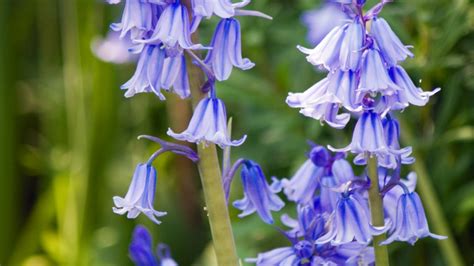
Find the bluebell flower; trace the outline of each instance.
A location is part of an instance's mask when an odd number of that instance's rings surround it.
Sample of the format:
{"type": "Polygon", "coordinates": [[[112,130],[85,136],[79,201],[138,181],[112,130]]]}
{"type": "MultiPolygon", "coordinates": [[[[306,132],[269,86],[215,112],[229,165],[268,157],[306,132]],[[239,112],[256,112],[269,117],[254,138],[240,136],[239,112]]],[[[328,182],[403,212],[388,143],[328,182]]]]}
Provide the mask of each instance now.
{"type": "Polygon", "coordinates": [[[253,259],[247,259],[246,262],[254,263],[258,266],[300,266],[304,265],[311,266],[321,266],[319,265],[330,266],[345,265],[349,266],[368,265],[372,265],[374,262],[374,253],[373,248],[354,242],[337,246],[323,245],[316,245],[310,241],[306,240],[301,240],[289,247],[284,247],[278,248],[259,254],[257,258],[253,259]]]}
{"type": "Polygon", "coordinates": [[[321,211],[331,213],[335,210],[339,201],[341,197],[340,193],[334,192],[339,188],[345,186],[349,182],[357,178],[354,174],[351,165],[344,159],[339,159],[334,161],[331,168],[331,174],[323,176],[320,180],[320,187],[319,204],[321,211]]]}
{"type": "Polygon", "coordinates": [[[289,93],[286,102],[290,107],[301,108],[300,113],[306,116],[325,122],[332,127],[339,129],[344,128],[350,119],[350,115],[346,113],[339,114],[340,105],[347,110],[353,112],[359,112],[362,110],[361,99],[361,95],[357,93],[356,89],[357,85],[357,78],[354,72],[350,71],[344,71],[338,70],[328,75],[328,77],[320,81],[304,92],[300,93],[289,93]]]}
{"type": "Polygon", "coordinates": [[[379,171],[380,190],[384,189],[387,184],[393,178],[398,180],[393,187],[384,193],[383,198],[383,203],[385,215],[391,222],[391,226],[388,232],[392,232],[395,228],[396,224],[397,206],[398,200],[404,192],[402,186],[396,184],[401,182],[403,186],[407,188],[409,192],[410,191],[414,191],[416,187],[417,181],[417,176],[415,172],[411,172],[408,174],[406,179],[402,179],[396,176],[399,173],[394,173],[391,175],[387,175],[386,171],[379,171]],[[390,180],[388,182],[386,180],[390,180]]]}
{"type": "Polygon", "coordinates": [[[328,70],[333,70],[340,66],[339,58],[342,44],[344,38],[344,34],[349,24],[344,24],[346,25],[339,26],[331,30],[328,34],[315,48],[311,49],[305,48],[301,46],[297,47],[300,51],[308,55],[306,58],[310,63],[316,66],[322,66],[328,70]]]}
{"type": "MultiPolygon", "coordinates": [[[[395,66],[389,69],[389,73],[391,78],[394,82],[401,90],[397,92],[396,99],[399,104],[404,107],[408,106],[408,104],[419,106],[424,106],[428,102],[430,97],[439,91],[440,91],[440,88],[436,88],[435,90],[431,91],[424,91],[420,88],[415,86],[413,82],[405,70],[400,66],[395,66]]],[[[403,109],[402,107],[397,109],[403,109]]]]}
{"type": "Polygon", "coordinates": [[[172,91],[179,95],[182,98],[186,98],[190,96],[190,91],[189,82],[184,54],[179,54],[173,57],[167,57],[164,49],[157,45],[145,45],[140,55],[135,73],[132,78],[121,86],[121,89],[126,90],[125,97],[131,97],[138,93],[142,93],[153,92],[162,100],[166,99],[161,92],[161,88],[170,91],[173,87],[172,91]]]}
{"type": "Polygon", "coordinates": [[[293,238],[299,238],[304,237],[304,239],[311,241],[315,240],[321,236],[324,232],[325,228],[325,223],[328,215],[320,212],[318,208],[317,204],[310,203],[312,204],[297,204],[297,219],[292,219],[289,215],[285,214],[281,215],[281,220],[284,225],[291,228],[290,230],[286,232],[286,236],[293,238]]]}
{"type": "Polygon", "coordinates": [[[327,233],[316,240],[315,244],[321,244],[330,243],[334,245],[346,244],[355,241],[361,244],[369,244],[373,237],[371,236],[380,234],[386,231],[389,227],[380,227],[382,228],[375,227],[370,224],[370,216],[367,202],[358,195],[351,193],[344,193],[338,202],[337,206],[327,224],[328,224],[329,228],[327,233]]]}
{"type": "Polygon", "coordinates": [[[301,166],[290,180],[286,179],[281,180],[284,192],[289,200],[294,201],[300,204],[308,203],[313,201],[316,190],[320,187],[321,178],[331,175],[331,170],[333,167],[333,162],[336,161],[344,156],[344,154],[336,154],[332,156],[325,147],[313,144],[312,148],[308,155],[309,159],[301,166]]]}
{"type": "Polygon", "coordinates": [[[251,69],[255,64],[246,58],[242,58],[241,45],[241,34],[239,21],[233,18],[229,18],[227,19],[222,19],[217,26],[210,45],[212,48],[208,53],[204,61],[204,62],[210,66],[217,80],[222,81],[228,79],[232,71],[233,66],[237,67],[243,70],[251,69]]]}
{"type": "Polygon", "coordinates": [[[362,49],[364,44],[365,38],[365,30],[360,22],[358,17],[352,22],[353,23],[348,24],[345,35],[344,39],[341,45],[341,49],[339,58],[340,64],[341,69],[345,71],[349,70],[356,71],[359,67],[360,61],[362,54],[362,49]]]}
{"type": "Polygon", "coordinates": [[[233,3],[229,0],[192,0],[192,5],[193,11],[195,16],[210,17],[214,14],[222,18],[229,18],[235,15],[235,8],[243,7],[251,1],[247,0],[237,3],[233,3]]]}
{"type": "Polygon", "coordinates": [[[365,50],[363,54],[360,71],[360,82],[358,90],[359,92],[372,93],[379,93],[379,92],[383,95],[392,95],[402,89],[392,81],[388,73],[387,68],[384,64],[381,56],[379,50],[378,50],[372,46],[371,48],[365,50]]]}
{"type": "Polygon", "coordinates": [[[179,265],[171,258],[169,247],[166,245],[161,243],[157,245],[157,251],[155,255],[153,248],[152,240],[151,236],[149,232],[145,227],[138,225],[134,230],[131,245],[130,243],[129,250],[130,256],[132,260],[136,266],[175,266],[179,265]]]}
{"type": "Polygon", "coordinates": [[[244,193],[244,198],[233,202],[233,206],[243,211],[238,217],[243,217],[251,214],[257,212],[262,220],[267,223],[272,224],[273,222],[271,211],[279,211],[284,206],[284,202],[275,194],[281,191],[281,185],[278,180],[274,179],[271,187],[267,182],[262,170],[258,164],[250,160],[245,160],[242,166],[241,175],[244,193]]]}
{"type": "Polygon", "coordinates": [[[399,123],[393,116],[387,115],[382,121],[385,136],[387,145],[392,150],[399,151],[395,154],[390,154],[386,160],[391,161],[385,163],[386,165],[395,163],[400,162],[403,164],[411,164],[416,160],[411,156],[412,150],[411,146],[400,149],[399,139],[400,135],[399,123]]]}
{"type": "Polygon", "coordinates": [[[153,245],[151,236],[149,232],[144,226],[137,225],[133,232],[132,240],[129,246],[129,253],[131,258],[135,265],[140,266],[159,266],[158,261],[153,251],[153,245]]]}
{"type": "Polygon", "coordinates": [[[121,22],[119,23],[113,23],[111,26],[112,30],[121,32],[120,35],[121,38],[125,37],[129,32],[132,39],[136,39],[141,38],[143,34],[152,29],[153,25],[153,7],[150,3],[140,0],[126,0],[121,22]]]}
{"type": "Polygon", "coordinates": [[[294,201],[298,203],[307,203],[313,200],[314,195],[319,186],[320,179],[323,175],[325,171],[324,167],[319,167],[314,164],[309,158],[297,171],[294,175],[290,180],[286,179],[282,179],[283,190],[285,194],[289,200],[294,201]]]}
{"type": "Polygon", "coordinates": [[[385,62],[390,66],[393,66],[397,64],[397,62],[405,60],[408,56],[413,58],[413,53],[409,50],[407,46],[403,45],[402,43],[396,35],[392,30],[387,22],[382,18],[374,17],[372,19],[371,30],[370,34],[375,40],[380,50],[385,62]]]}
{"type": "Polygon", "coordinates": [[[340,6],[329,1],[323,4],[322,7],[307,11],[304,12],[301,19],[303,23],[308,29],[307,38],[309,42],[313,45],[317,45],[333,28],[343,25],[349,17],[342,10],[340,6]]]}
{"type": "MultiPolygon", "coordinates": [[[[336,104],[341,105],[346,109],[352,112],[358,112],[362,110],[361,100],[361,96],[356,93],[357,85],[357,78],[355,73],[351,71],[344,71],[338,70],[329,74],[328,77],[320,81],[304,92],[300,93],[289,93],[286,102],[290,107],[298,108],[302,108],[301,114],[314,114],[311,111],[307,112],[307,110],[317,109],[328,104],[336,104]]],[[[313,118],[318,119],[320,116],[314,115],[313,118]]],[[[326,116],[321,116],[325,120],[326,116]]],[[[348,119],[345,116],[344,119],[348,119]]]]}
{"type": "MultiPolygon", "coordinates": [[[[383,130],[385,142],[387,148],[385,152],[378,153],[378,163],[379,165],[387,168],[394,169],[400,164],[412,164],[415,160],[411,155],[412,151],[412,147],[408,146],[409,147],[400,148],[399,139],[400,133],[399,124],[397,120],[389,115],[387,115],[382,121],[383,130]]],[[[365,165],[367,162],[367,157],[363,154],[359,154],[355,159],[355,163],[359,165],[365,165]]]]}
{"type": "Polygon", "coordinates": [[[247,259],[246,262],[254,263],[258,266],[267,266],[271,265],[278,266],[288,266],[313,265],[312,263],[314,251],[314,245],[309,241],[303,240],[296,243],[291,247],[284,247],[275,249],[264,253],[260,253],[256,259],[247,259]]]}
{"type": "Polygon", "coordinates": [[[144,164],[140,163],[136,168],[134,175],[133,175],[129,190],[124,198],[118,196],[114,196],[113,199],[115,206],[112,210],[117,214],[123,215],[128,212],[127,218],[132,219],[137,217],[141,213],[145,214],[150,219],[157,224],[162,223],[156,218],[166,215],[166,212],[162,212],[154,210],[153,204],[156,186],[156,181],[157,177],[155,168],[148,164],[144,164]]]}
{"type": "Polygon", "coordinates": [[[428,225],[423,206],[422,206],[420,198],[416,192],[409,192],[407,191],[398,198],[397,213],[393,232],[391,234],[385,241],[381,242],[382,245],[386,245],[391,243],[394,241],[404,241],[413,245],[419,238],[430,237],[437,239],[444,239],[447,237],[434,234],[429,232],[428,225]]]}
{"type": "Polygon", "coordinates": [[[246,140],[246,134],[239,140],[231,140],[227,128],[227,118],[225,106],[223,101],[214,97],[202,99],[196,107],[188,127],[183,133],[176,133],[169,128],[167,134],[175,139],[185,141],[197,143],[204,143],[209,142],[217,144],[222,148],[229,146],[239,146],[246,140]]]}
{"type": "Polygon", "coordinates": [[[350,151],[357,154],[363,153],[367,152],[373,154],[385,154],[389,151],[385,139],[383,127],[380,116],[372,110],[366,110],[361,116],[357,122],[354,131],[351,143],[347,147],[340,149],[336,149],[329,146],[330,150],[341,152],[346,152],[350,151]]]}
{"type": "Polygon", "coordinates": [[[181,1],[176,1],[165,8],[160,16],[152,35],[149,39],[143,40],[137,40],[138,43],[146,43],[158,45],[163,44],[166,48],[177,49],[181,48],[184,49],[200,49],[205,47],[199,44],[193,44],[191,40],[191,31],[188,14],[186,7],[179,2],[181,1]]]}

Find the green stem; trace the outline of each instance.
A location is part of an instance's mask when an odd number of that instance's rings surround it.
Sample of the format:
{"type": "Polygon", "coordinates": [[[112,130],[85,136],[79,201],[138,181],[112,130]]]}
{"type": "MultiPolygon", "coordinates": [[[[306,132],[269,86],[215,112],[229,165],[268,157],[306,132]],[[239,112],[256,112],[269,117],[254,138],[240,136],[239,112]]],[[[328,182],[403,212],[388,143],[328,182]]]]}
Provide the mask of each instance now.
{"type": "MultiPolygon", "coordinates": [[[[380,195],[377,165],[377,160],[375,156],[370,156],[368,163],[368,172],[371,183],[369,190],[369,201],[372,220],[372,226],[384,226],[384,211],[383,206],[382,199],[380,195]]],[[[386,234],[385,233],[373,237],[373,243],[375,254],[375,261],[377,266],[382,266],[389,265],[389,261],[388,250],[386,245],[382,246],[378,244],[386,239],[386,234]]]]}
{"type": "MultiPolygon", "coordinates": [[[[239,265],[239,259],[237,255],[227,204],[224,191],[219,161],[217,156],[217,152],[215,144],[210,143],[206,145],[196,145],[200,159],[198,166],[200,176],[203,188],[208,216],[210,225],[214,248],[218,265],[227,266],[235,266],[239,265]]],[[[188,57],[187,65],[190,81],[193,108],[195,108],[199,101],[207,96],[207,94],[203,94],[200,89],[203,83],[203,73],[198,67],[190,63],[192,59],[188,57]]]]}

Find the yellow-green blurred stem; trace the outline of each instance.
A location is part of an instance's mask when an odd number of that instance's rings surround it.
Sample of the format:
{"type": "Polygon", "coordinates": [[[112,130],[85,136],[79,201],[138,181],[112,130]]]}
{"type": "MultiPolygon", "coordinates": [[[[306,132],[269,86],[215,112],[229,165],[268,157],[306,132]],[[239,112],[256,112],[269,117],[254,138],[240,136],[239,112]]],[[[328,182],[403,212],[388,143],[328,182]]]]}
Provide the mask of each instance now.
{"type": "MultiPolygon", "coordinates": [[[[373,226],[384,226],[384,212],[382,200],[379,189],[379,185],[377,165],[377,160],[375,156],[370,156],[368,162],[368,172],[371,183],[369,191],[369,202],[373,226]]],[[[382,266],[389,265],[388,249],[386,245],[382,246],[379,244],[386,239],[386,234],[385,233],[373,237],[373,243],[375,254],[375,258],[376,266],[382,266]]]]}

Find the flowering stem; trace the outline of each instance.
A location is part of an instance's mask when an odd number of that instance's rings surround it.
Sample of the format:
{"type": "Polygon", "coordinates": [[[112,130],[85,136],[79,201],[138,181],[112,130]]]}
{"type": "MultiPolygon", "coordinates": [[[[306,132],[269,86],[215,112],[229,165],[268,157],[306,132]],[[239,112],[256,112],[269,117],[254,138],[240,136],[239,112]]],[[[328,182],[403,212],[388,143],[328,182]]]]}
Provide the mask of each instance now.
{"type": "MultiPolygon", "coordinates": [[[[229,266],[235,266],[239,265],[239,260],[237,254],[224,190],[220,167],[215,144],[210,143],[206,145],[197,145],[197,149],[200,160],[197,165],[199,170],[205,198],[206,208],[208,214],[214,248],[218,265],[229,266]]],[[[188,55],[187,66],[190,80],[192,103],[194,109],[201,99],[208,96],[200,90],[203,83],[203,75],[201,69],[191,63],[190,56],[188,55]]],[[[196,32],[194,36],[196,39],[196,32]]]]}
{"type": "MultiPolygon", "coordinates": [[[[377,158],[374,156],[370,156],[368,162],[368,174],[371,181],[371,185],[369,189],[369,201],[373,226],[384,226],[384,212],[382,200],[380,193],[378,184],[379,184],[378,176],[377,163],[377,158]]],[[[377,266],[388,266],[389,264],[388,250],[386,245],[382,246],[378,244],[386,239],[386,234],[385,233],[373,237],[373,243],[375,254],[375,261],[377,266]]]]}

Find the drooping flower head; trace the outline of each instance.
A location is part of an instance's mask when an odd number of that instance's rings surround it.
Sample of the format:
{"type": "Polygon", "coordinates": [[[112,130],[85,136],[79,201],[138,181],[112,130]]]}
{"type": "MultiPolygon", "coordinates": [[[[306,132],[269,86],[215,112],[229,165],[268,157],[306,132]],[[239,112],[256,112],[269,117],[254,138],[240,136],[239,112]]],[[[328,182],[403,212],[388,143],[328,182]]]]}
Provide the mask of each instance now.
{"type": "Polygon", "coordinates": [[[120,31],[120,37],[124,38],[129,32],[132,39],[138,39],[144,36],[148,31],[152,29],[153,25],[153,17],[154,9],[153,5],[145,1],[137,0],[126,0],[123,13],[121,22],[112,24],[111,27],[114,31],[120,31]]]}
{"type": "Polygon", "coordinates": [[[308,155],[309,157],[290,180],[286,179],[282,179],[282,185],[284,189],[284,192],[289,200],[299,203],[307,203],[313,201],[317,189],[320,188],[321,179],[331,175],[332,167],[333,163],[337,160],[345,156],[342,154],[330,154],[328,150],[322,146],[317,145],[313,145],[311,150],[308,155]]]}
{"type": "Polygon", "coordinates": [[[212,48],[208,53],[204,61],[205,63],[209,65],[217,80],[222,81],[228,79],[232,71],[233,66],[237,67],[243,70],[251,69],[255,64],[246,58],[242,58],[241,45],[241,38],[240,25],[239,21],[234,18],[228,18],[226,19],[222,19],[217,26],[211,44],[212,48]]]}
{"type": "Polygon", "coordinates": [[[437,239],[446,239],[446,237],[434,234],[429,231],[428,225],[423,206],[422,206],[420,198],[416,192],[409,192],[405,187],[405,192],[399,197],[396,209],[396,219],[394,222],[394,229],[389,238],[381,243],[385,245],[393,242],[394,241],[404,241],[413,245],[419,238],[430,237],[437,239]]]}
{"type": "Polygon", "coordinates": [[[132,219],[137,217],[141,213],[145,214],[150,219],[157,224],[162,223],[156,218],[166,215],[166,212],[162,212],[154,210],[153,204],[156,186],[156,181],[157,177],[155,168],[152,165],[140,163],[136,168],[134,175],[133,175],[129,190],[124,198],[117,196],[113,197],[113,199],[115,206],[112,210],[117,214],[121,215],[128,213],[126,218],[132,219]]]}
{"type": "Polygon", "coordinates": [[[166,51],[158,45],[145,45],[141,53],[136,70],[132,78],[121,86],[121,89],[126,90],[125,97],[131,97],[138,93],[144,93],[153,92],[161,100],[165,100],[165,96],[162,94],[161,89],[174,92],[182,98],[186,98],[190,96],[190,90],[184,54],[179,54],[172,57],[166,55],[166,51]]]}
{"type": "Polygon", "coordinates": [[[261,168],[258,164],[250,160],[245,160],[242,165],[241,175],[244,194],[244,198],[233,202],[233,206],[243,211],[238,217],[243,217],[256,212],[264,222],[272,224],[273,222],[271,211],[278,211],[284,206],[284,202],[275,194],[281,191],[281,183],[274,178],[272,185],[269,185],[261,168]]]}
{"type": "Polygon", "coordinates": [[[155,45],[162,44],[169,49],[200,49],[205,48],[199,44],[194,44],[191,40],[191,31],[187,8],[179,1],[175,1],[174,3],[170,4],[165,8],[160,16],[152,35],[149,39],[136,42],[142,43],[155,44],[155,45]]]}
{"type": "Polygon", "coordinates": [[[386,231],[388,227],[377,228],[371,225],[369,212],[367,203],[359,195],[350,193],[345,193],[339,200],[337,207],[334,211],[333,215],[328,223],[329,229],[327,233],[316,240],[316,244],[324,244],[329,242],[333,245],[337,245],[350,243],[355,240],[358,243],[368,245],[371,241],[373,235],[378,235],[386,231]]]}
{"type": "Polygon", "coordinates": [[[193,115],[187,129],[181,133],[176,133],[169,128],[167,134],[176,139],[196,143],[205,143],[209,142],[217,144],[222,148],[226,146],[239,146],[245,141],[246,135],[239,140],[230,140],[229,133],[227,129],[227,117],[224,102],[218,98],[212,97],[201,100],[196,107],[193,115]]]}

